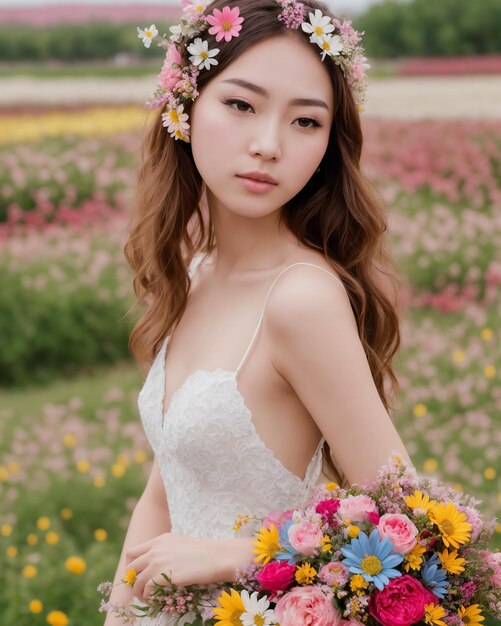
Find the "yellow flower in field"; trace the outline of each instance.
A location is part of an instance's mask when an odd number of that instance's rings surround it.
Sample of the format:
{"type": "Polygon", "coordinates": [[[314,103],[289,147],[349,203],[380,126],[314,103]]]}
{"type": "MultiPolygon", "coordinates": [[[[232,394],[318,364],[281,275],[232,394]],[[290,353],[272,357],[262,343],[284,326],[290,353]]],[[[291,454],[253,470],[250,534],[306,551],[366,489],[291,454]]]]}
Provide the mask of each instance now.
{"type": "Polygon", "coordinates": [[[28,564],[23,568],[22,573],[25,578],[32,578],[36,576],[38,572],[37,568],[33,565],[32,564],[28,564]]]}
{"type": "Polygon", "coordinates": [[[440,619],[446,615],[445,609],[441,606],[432,603],[428,604],[425,604],[425,616],[424,618],[425,624],[440,626],[447,626],[445,622],[440,619]]]}
{"type": "Polygon", "coordinates": [[[18,552],[18,548],[15,546],[8,546],[6,549],[6,554],[9,558],[13,558],[17,556],[18,552]]]}
{"type": "Polygon", "coordinates": [[[437,469],[438,465],[438,460],[432,457],[426,459],[423,465],[423,468],[426,473],[431,473],[433,472],[437,469]]]}
{"type": "Polygon", "coordinates": [[[271,523],[269,529],[263,526],[257,534],[257,541],[252,542],[255,548],[252,553],[257,555],[255,558],[255,563],[263,562],[263,565],[267,564],[281,548],[279,541],[279,533],[275,525],[271,523]]]}
{"type": "Polygon", "coordinates": [[[94,531],[94,536],[97,541],[102,542],[106,541],[108,534],[106,530],[101,528],[99,528],[94,531]]]}
{"type": "Polygon", "coordinates": [[[474,604],[465,608],[462,604],[457,612],[463,624],[473,625],[481,622],[486,619],[482,614],[478,604],[474,604]]]}
{"type": "Polygon", "coordinates": [[[312,567],[309,563],[305,563],[297,568],[295,574],[295,578],[297,582],[301,585],[312,585],[317,575],[316,569],[312,567]]]}
{"type": "Polygon", "coordinates": [[[451,550],[449,553],[448,549],[444,549],[442,552],[438,552],[438,555],[442,563],[443,568],[447,571],[453,574],[458,574],[464,570],[463,564],[467,561],[463,558],[458,556],[457,550],[451,550]]]}
{"type": "Polygon", "coordinates": [[[8,481],[9,477],[9,472],[7,468],[3,465],[0,464],[0,481],[4,482],[8,481]]]}
{"type": "Polygon", "coordinates": [[[491,467],[487,467],[486,469],[485,467],[483,474],[486,480],[493,480],[496,476],[496,472],[495,468],[491,467]]]}
{"type": "Polygon", "coordinates": [[[112,466],[111,471],[113,476],[117,478],[119,478],[123,476],[126,470],[126,466],[124,464],[118,463],[114,463],[112,466]]]}
{"type": "Polygon", "coordinates": [[[80,557],[76,556],[72,556],[66,560],[65,565],[67,570],[74,574],[79,575],[85,572],[86,568],[86,564],[84,560],[80,557]]]}
{"type": "Polygon", "coordinates": [[[428,514],[429,519],[439,528],[442,539],[446,547],[460,548],[460,544],[467,543],[470,538],[470,534],[472,527],[470,523],[466,521],[467,518],[465,514],[456,509],[452,502],[443,503],[441,502],[430,510],[428,514]]]}
{"type": "Polygon", "coordinates": [[[90,468],[90,464],[88,460],[84,459],[81,459],[77,462],[76,467],[78,472],[81,473],[85,473],[89,472],[90,468]]]}
{"type": "Polygon", "coordinates": [[[212,609],[214,618],[217,619],[216,626],[240,626],[242,623],[240,617],[246,610],[242,599],[239,593],[235,589],[230,589],[231,596],[225,591],[216,599],[220,606],[217,606],[212,609]]]}
{"type": "Polygon", "coordinates": [[[46,534],[45,539],[46,543],[50,545],[53,545],[59,542],[59,536],[58,532],[50,531],[46,534]]]}
{"type": "Polygon", "coordinates": [[[3,524],[0,528],[0,533],[1,535],[6,537],[11,535],[13,531],[13,529],[11,525],[9,524],[3,524]]]}
{"type": "Polygon", "coordinates": [[[453,358],[454,362],[458,363],[462,363],[464,361],[465,357],[465,355],[463,351],[459,350],[455,350],[453,353],[453,358]]]}
{"type": "Polygon", "coordinates": [[[350,538],[355,538],[359,535],[360,531],[360,528],[354,525],[350,525],[347,530],[347,533],[350,538]]]}
{"type": "Polygon", "coordinates": [[[409,496],[403,497],[408,507],[412,509],[421,509],[424,511],[428,511],[433,508],[436,504],[435,500],[430,500],[429,495],[422,492],[416,489],[413,494],[409,496]]]}
{"type": "Polygon", "coordinates": [[[26,543],[27,541],[28,545],[36,545],[38,542],[38,537],[37,535],[33,533],[29,533],[26,538],[26,543]]]}
{"type": "Polygon", "coordinates": [[[492,365],[488,365],[490,366],[486,366],[483,371],[485,377],[488,378],[493,378],[496,374],[496,368],[492,365]]]}
{"type": "Polygon", "coordinates": [[[105,480],[103,476],[96,476],[93,481],[94,486],[97,488],[103,488],[105,485],[105,480]]]}
{"type": "Polygon", "coordinates": [[[63,437],[63,443],[65,447],[72,448],[77,444],[77,440],[76,436],[72,433],[66,433],[63,437]]]}
{"type": "Polygon", "coordinates": [[[132,586],[135,584],[137,577],[137,573],[135,569],[133,568],[129,568],[126,572],[124,579],[125,584],[132,586]]]}
{"type": "Polygon", "coordinates": [[[424,403],[419,403],[414,406],[413,412],[415,417],[423,417],[427,412],[427,407],[424,403]]]}
{"type": "Polygon", "coordinates": [[[146,453],[142,450],[136,450],[134,454],[134,459],[136,463],[141,464],[145,463],[147,459],[147,457],[146,453]]]}
{"type": "Polygon", "coordinates": [[[412,550],[404,556],[404,568],[407,573],[410,569],[414,570],[419,571],[423,562],[422,555],[426,552],[426,548],[419,544],[416,544],[412,550]]]}
{"type": "Polygon", "coordinates": [[[66,507],[62,509],[61,508],[60,514],[63,519],[68,520],[72,518],[73,517],[73,513],[71,509],[66,507]]]}
{"type": "Polygon", "coordinates": [[[131,463],[129,454],[128,454],[124,452],[119,454],[116,460],[116,462],[125,466],[128,467],[131,463]]]}
{"type": "Polygon", "coordinates": [[[485,341],[489,341],[492,339],[493,335],[493,330],[489,327],[484,327],[481,332],[481,338],[485,341]]]}
{"type": "Polygon", "coordinates": [[[8,471],[12,473],[19,473],[20,471],[20,466],[17,462],[13,461],[8,464],[8,471]]]}
{"type": "Polygon", "coordinates": [[[500,532],[501,534],[501,523],[496,523],[495,528],[495,532],[499,534],[500,532]]]}
{"type": "Polygon", "coordinates": [[[41,516],[43,517],[39,517],[36,523],[38,529],[43,530],[47,530],[50,526],[50,519],[45,516],[41,516]]]}
{"type": "Polygon", "coordinates": [[[61,611],[51,611],[47,616],[47,623],[51,626],[67,626],[69,621],[66,615],[61,611]]]}
{"type": "Polygon", "coordinates": [[[43,609],[43,605],[41,601],[37,599],[32,599],[29,603],[28,607],[30,612],[34,614],[36,614],[41,613],[43,609]]]}
{"type": "Polygon", "coordinates": [[[354,574],[350,579],[350,586],[351,590],[355,592],[360,591],[367,588],[368,587],[368,583],[365,579],[361,574],[354,574]]]}

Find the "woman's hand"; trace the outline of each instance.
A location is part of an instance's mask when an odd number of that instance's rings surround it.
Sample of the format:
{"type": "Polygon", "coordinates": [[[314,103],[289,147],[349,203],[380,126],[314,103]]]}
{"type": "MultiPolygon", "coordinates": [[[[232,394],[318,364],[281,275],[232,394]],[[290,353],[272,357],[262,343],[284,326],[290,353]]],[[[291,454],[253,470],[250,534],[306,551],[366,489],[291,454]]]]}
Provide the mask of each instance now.
{"type": "Polygon", "coordinates": [[[136,581],[133,587],[134,594],[145,603],[154,589],[153,582],[163,585],[167,583],[161,575],[163,573],[170,576],[173,583],[179,586],[194,584],[207,584],[231,581],[231,575],[234,570],[252,560],[251,538],[223,539],[202,538],[175,534],[167,532],[131,548],[126,552],[126,571],[133,567],[137,574],[136,581]]]}

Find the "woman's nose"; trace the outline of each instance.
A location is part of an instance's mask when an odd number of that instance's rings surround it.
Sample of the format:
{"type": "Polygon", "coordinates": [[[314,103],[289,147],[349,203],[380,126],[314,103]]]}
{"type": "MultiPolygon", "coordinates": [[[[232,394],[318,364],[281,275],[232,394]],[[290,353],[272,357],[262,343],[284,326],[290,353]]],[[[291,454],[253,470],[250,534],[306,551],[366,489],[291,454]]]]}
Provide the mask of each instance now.
{"type": "Polygon", "coordinates": [[[268,123],[259,125],[255,128],[255,133],[249,145],[249,151],[254,156],[260,156],[266,160],[278,160],[281,156],[281,144],[279,124],[278,120],[276,121],[268,121],[268,123]]]}

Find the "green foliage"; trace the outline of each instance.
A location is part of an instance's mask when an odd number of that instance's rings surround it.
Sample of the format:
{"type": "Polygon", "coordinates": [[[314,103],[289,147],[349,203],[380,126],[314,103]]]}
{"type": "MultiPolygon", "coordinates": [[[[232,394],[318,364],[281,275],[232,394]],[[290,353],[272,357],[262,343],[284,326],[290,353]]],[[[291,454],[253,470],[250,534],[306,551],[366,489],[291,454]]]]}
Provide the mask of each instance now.
{"type": "Polygon", "coordinates": [[[3,339],[3,348],[0,352],[0,386],[46,383],[63,374],[67,376],[99,364],[112,363],[129,357],[128,338],[130,333],[129,322],[123,318],[129,302],[107,283],[106,275],[102,277],[103,284],[90,285],[80,284],[77,289],[62,291],[56,284],[49,284],[46,288],[38,290],[21,280],[18,273],[2,270],[2,288],[0,292],[0,327],[7,330],[3,339]],[[99,290],[106,289],[106,298],[99,290]]]}
{"type": "Polygon", "coordinates": [[[377,58],[394,58],[404,56],[457,56],[473,54],[492,54],[501,52],[501,0],[441,0],[435,3],[428,0],[413,0],[406,2],[395,0],[387,0],[376,5],[354,22],[357,29],[365,31],[364,39],[367,56],[377,58]]]}
{"type": "MultiPolygon", "coordinates": [[[[107,59],[121,52],[129,52],[139,57],[150,58],[154,55],[161,56],[166,53],[155,45],[147,50],[137,36],[136,26],[128,24],[94,21],[83,24],[52,25],[42,29],[32,26],[22,25],[22,37],[19,28],[8,25],[0,26],[0,59],[5,62],[62,60],[67,61],[107,59]]],[[[168,33],[168,24],[158,23],[159,34],[168,33]]]]}

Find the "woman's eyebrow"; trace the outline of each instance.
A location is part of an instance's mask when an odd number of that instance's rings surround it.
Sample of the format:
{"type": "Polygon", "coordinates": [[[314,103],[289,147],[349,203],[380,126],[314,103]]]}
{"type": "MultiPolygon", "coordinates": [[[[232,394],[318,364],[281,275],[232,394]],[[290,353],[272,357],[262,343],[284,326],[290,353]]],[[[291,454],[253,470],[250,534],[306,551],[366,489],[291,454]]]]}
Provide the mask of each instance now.
{"type": "MultiPolygon", "coordinates": [[[[222,81],[222,82],[234,84],[252,91],[262,96],[267,97],[269,96],[269,92],[264,88],[249,82],[245,80],[236,78],[232,79],[231,78],[222,81]]],[[[317,106],[329,110],[328,105],[323,100],[306,98],[298,98],[291,100],[289,104],[301,106],[317,106]]]]}

